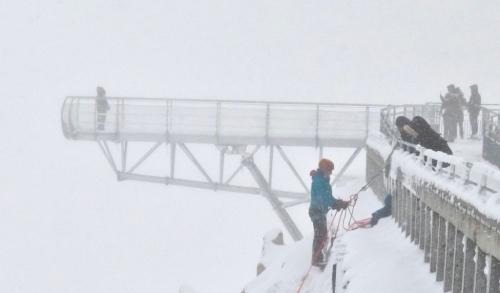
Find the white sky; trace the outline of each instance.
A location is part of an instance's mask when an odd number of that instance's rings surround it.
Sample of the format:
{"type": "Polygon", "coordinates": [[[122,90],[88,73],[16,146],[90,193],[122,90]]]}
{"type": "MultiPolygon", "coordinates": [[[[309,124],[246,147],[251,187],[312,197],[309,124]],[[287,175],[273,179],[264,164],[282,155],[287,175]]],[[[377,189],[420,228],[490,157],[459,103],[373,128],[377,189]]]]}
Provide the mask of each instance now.
{"type": "MultiPolygon", "coordinates": [[[[65,268],[67,258],[74,255],[71,245],[84,252],[68,263],[77,263],[92,253],[86,250],[89,246],[78,242],[89,238],[88,231],[78,232],[88,226],[103,230],[89,236],[96,241],[131,211],[126,209],[110,216],[120,192],[136,193],[138,201],[146,191],[156,195],[150,204],[157,207],[162,188],[145,184],[127,188],[118,184],[95,144],[69,142],[63,138],[60,123],[60,109],[66,95],[94,95],[96,85],[103,85],[110,96],[292,101],[381,103],[390,104],[435,101],[450,82],[461,86],[468,98],[470,84],[478,84],[485,104],[498,102],[500,71],[500,1],[294,1],[224,1],[108,1],[102,0],[68,1],[0,0],[0,136],[3,142],[0,148],[0,174],[3,182],[0,186],[0,234],[12,240],[0,247],[0,273],[11,272],[7,281],[0,280],[0,288],[17,288],[13,277],[28,271],[48,283],[40,288],[58,289],[50,284],[50,274],[58,275],[73,268],[65,268]],[[53,264],[47,271],[43,264],[55,259],[64,265],[53,264]],[[68,249],[67,254],[58,254],[54,247],[68,249]],[[48,250],[40,254],[37,245],[48,250]]],[[[134,199],[124,205],[141,215],[149,213],[134,206],[134,199]]],[[[87,288],[110,292],[109,288],[98,283],[87,288]]],[[[61,292],[71,292],[71,278],[61,288],[61,292]]],[[[107,238],[113,243],[120,239],[114,232],[107,238]]],[[[28,288],[18,288],[20,292],[33,292],[28,288]]],[[[115,233],[126,233],[130,225],[115,233]]],[[[123,282],[129,275],[115,277],[123,282]]],[[[130,235],[141,230],[139,224],[130,235]]]]}

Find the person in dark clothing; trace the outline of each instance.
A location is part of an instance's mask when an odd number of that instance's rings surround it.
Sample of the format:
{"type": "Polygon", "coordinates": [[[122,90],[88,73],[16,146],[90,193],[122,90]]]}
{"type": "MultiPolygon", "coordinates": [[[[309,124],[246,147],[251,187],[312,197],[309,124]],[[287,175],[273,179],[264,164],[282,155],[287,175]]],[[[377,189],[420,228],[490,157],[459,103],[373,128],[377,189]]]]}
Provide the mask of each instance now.
{"type": "MultiPolygon", "coordinates": [[[[401,136],[401,139],[405,142],[412,144],[415,144],[415,137],[409,133],[412,131],[408,131],[408,129],[405,130],[405,126],[409,126],[411,124],[411,120],[404,116],[400,116],[396,118],[395,124],[399,131],[401,136]]],[[[411,153],[412,153],[416,150],[403,144],[402,149],[411,153]]]]}
{"type": "Polygon", "coordinates": [[[385,197],[384,202],[384,207],[378,210],[372,214],[372,219],[370,220],[370,224],[372,227],[376,225],[381,218],[387,217],[391,215],[392,213],[392,196],[390,193],[385,197]]]}
{"type": "Polygon", "coordinates": [[[319,168],[310,172],[312,178],[311,193],[311,198],[309,210],[309,215],[313,223],[314,233],[314,237],[312,251],[312,264],[316,266],[321,266],[325,265],[326,258],[323,254],[321,245],[327,232],[326,216],[330,208],[338,210],[345,209],[349,206],[349,201],[345,201],[333,198],[332,192],[332,188],[330,184],[330,176],[334,168],[333,162],[327,159],[322,159],[319,163],[319,168]]]}
{"type": "MultiPolygon", "coordinates": [[[[441,137],[436,131],[434,131],[425,119],[419,116],[415,116],[412,121],[410,126],[417,134],[415,141],[416,144],[419,144],[426,149],[430,149],[437,152],[442,152],[452,156],[453,153],[446,140],[441,137]]],[[[436,166],[437,164],[436,160],[432,160],[433,166],[436,166]]],[[[449,164],[444,163],[443,167],[449,166],[449,164]]]]}
{"type": "Polygon", "coordinates": [[[442,114],[444,125],[444,138],[453,143],[457,135],[457,124],[460,108],[458,100],[458,94],[456,94],[456,90],[455,85],[451,84],[447,86],[448,92],[444,97],[441,94],[440,98],[442,102],[442,114]]]}
{"type": "Polygon", "coordinates": [[[96,106],[97,124],[97,130],[101,131],[105,130],[105,125],[107,113],[110,109],[109,103],[107,101],[106,96],[106,92],[103,87],[99,86],[97,88],[96,106]]]}
{"type": "Polygon", "coordinates": [[[458,110],[457,111],[457,121],[459,132],[461,139],[465,138],[464,137],[464,129],[463,125],[464,121],[464,110],[466,106],[467,102],[465,98],[463,93],[459,87],[456,88],[456,93],[458,96],[458,104],[460,109],[458,110]]]}
{"type": "Polygon", "coordinates": [[[478,86],[476,85],[470,85],[471,93],[470,99],[467,105],[468,107],[469,117],[471,125],[472,130],[471,139],[477,139],[478,129],[478,116],[481,109],[481,96],[478,91],[478,86]]]}

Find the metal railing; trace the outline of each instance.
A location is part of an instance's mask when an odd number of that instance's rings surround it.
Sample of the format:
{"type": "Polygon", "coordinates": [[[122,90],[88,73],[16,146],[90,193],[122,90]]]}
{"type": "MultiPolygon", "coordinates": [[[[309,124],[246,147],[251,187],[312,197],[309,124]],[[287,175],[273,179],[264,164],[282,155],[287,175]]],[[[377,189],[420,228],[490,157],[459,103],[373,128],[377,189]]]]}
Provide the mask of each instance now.
{"type": "MultiPolygon", "coordinates": [[[[436,280],[444,282],[444,292],[499,292],[500,272],[500,223],[485,214],[483,208],[479,208],[462,198],[458,193],[476,191],[478,199],[485,200],[486,193],[495,193],[488,186],[487,178],[500,180],[498,173],[492,177],[495,170],[484,166],[473,168],[459,158],[431,151],[407,143],[406,147],[415,147],[418,155],[414,153],[413,158],[423,166],[418,176],[414,166],[401,167],[397,164],[391,164],[391,168],[398,165],[397,169],[386,172],[385,176],[377,178],[372,187],[379,198],[383,198],[388,191],[392,194],[392,215],[402,232],[424,252],[424,261],[430,265],[430,272],[436,274],[436,280]],[[481,178],[477,188],[465,186],[474,184],[470,179],[473,173],[481,178]],[[442,162],[447,162],[451,165],[443,169],[442,162]],[[436,160],[436,167],[432,163],[432,159],[436,160]]],[[[385,163],[378,149],[369,146],[367,152],[367,178],[373,178],[385,163]]]]}
{"type": "Polygon", "coordinates": [[[500,105],[489,105],[481,108],[482,116],[481,120],[483,125],[483,158],[493,164],[500,168],[500,105]]]}
{"type": "MultiPolygon", "coordinates": [[[[412,165],[406,166],[407,161],[401,164],[392,164],[390,168],[398,166],[396,170],[391,170],[382,177],[375,180],[372,188],[379,198],[383,198],[387,192],[392,193],[392,213],[402,232],[424,252],[424,261],[430,264],[430,271],[436,274],[436,281],[443,281],[444,292],[500,292],[500,225],[498,221],[487,214],[492,215],[492,210],[488,213],[484,208],[470,202],[495,200],[500,189],[500,171],[488,165],[480,162],[470,163],[458,157],[426,149],[418,145],[409,144],[398,139],[398,133],[394,125],[395,118],[401,114],[411,118],[417,113],[423,113],[419,107],[409,113],[407,106],[394,106],[382,110],[381,119],[381,132],[390,140],[412,154],[409,158],[414,160],[420,167],[412,165]],[[477,199],[464,199],[472,193],[477,195],[477,199]]],[[[385,163],[377,143],[369,143],[367,154],[367,178],[372,178],[385,163]]],[[[498,120],[498,112],[483,108],[483,131],[485,141],[490,135],[491,124],[498,120]]],[[[435,129],[439,129],[434,121],[424,116],[435,129]]]]}
{"type": "MultiPolygon", "coordinates": [[[[475,167],[474,164],[479,165],[479,162],[468,162],[459,157],[429,150],[419,145],[415,145],[402,141],[395,125],[395,119],[399,116],[404,116],[410,119],[416,116],[421,116],[426,119],[434,130],[440,129],[440,106],[433,104],[426,104],[424,105],[412,105],[390,106],[381,110],[381,126],[380,131],[389,138],[399,144],[400,147],[404,146],[409,150],[414,150],[413,154],[416,160],[420,161],[422,165],[428,166],[429,171],[433,172],[446,174],[452,177],[463,180],[463,184],[470,185],[480,186],[482,190],[492,193],[496,193],[500,188],[500,184],[489,168],[487,172],[485,167],[475,167]],[[443,169],[443,164],[450,166],[443,169]],[[433,167],[433,161],[437,162],[433,167]]],[[[484,125],[491,125],[493,119],[498,119],[498,112],[483,108],[483,117],[493,117],[489,119],[482,118],[484,125]]]]}
{"type": "Polygon", "coordinates": [[[105,98],[111,107],[109,111],[100,113],[97,109],[95,97],[67,97],[62,108],[62,125],[64,134],[68,139],[87,140],[136,141],[165,141],[202,142],[221,144],[239,143],[244,144],[273,145],[329,146],[340,140],[352,141],[358,144],[363,144],[369,129],[378,129],[381,105],[332,104],[322,103],[283,103],[240,101],[184,100],[172,99],[115,98],[111,97],[105,98]]]}

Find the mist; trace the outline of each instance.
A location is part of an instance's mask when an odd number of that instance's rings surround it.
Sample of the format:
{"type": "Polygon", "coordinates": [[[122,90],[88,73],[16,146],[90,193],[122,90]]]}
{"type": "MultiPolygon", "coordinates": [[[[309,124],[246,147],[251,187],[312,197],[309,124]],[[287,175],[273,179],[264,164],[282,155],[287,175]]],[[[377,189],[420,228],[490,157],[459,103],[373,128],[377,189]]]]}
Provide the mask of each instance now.
{"type": "Polygon", "coordinates": [[[439,94],[451,83],[461,87],[468,99],[470,85],[477,83],[484,103],[498,103],[500,56],[500,3],[491,1],[397,1],[313,1],[169,1],[16,1],[0,0],[0,121],[1,125],[0,170],[0,233],[4,240],[0,245],[0,292],[173,292],[185,283],[206,287],[203,292],[232,292],[241,288],[253,277],[263,234],[281,224],[265,201],[256,202],[253,197],[210,192],[133,182],[118,183],[95,143],[66,141],[61,130],[61,107],[65,97],[71,95],[94,96],[96,86],[103,86],[110,97],[159,97],[163,98],[303,102],[393,104],[439,102],[439,94]],[[222,231],[216,236],[210,230],[240,218],[252,218],[241,231],[222,231]],[[215,247],[228,252],[235,245],[242,249],[220,257],[215,273],[209,269],[216,262],[208,249],[215,247]],[[241,242],[226,242],[236,232],[241,242]],[[216,272],[222,268],[230,268],[221,275],[216,272]],[[261,213],[245,213],[246,208],[261,213]],[[190,208],[179,209],[181,203],[190,208]]]}

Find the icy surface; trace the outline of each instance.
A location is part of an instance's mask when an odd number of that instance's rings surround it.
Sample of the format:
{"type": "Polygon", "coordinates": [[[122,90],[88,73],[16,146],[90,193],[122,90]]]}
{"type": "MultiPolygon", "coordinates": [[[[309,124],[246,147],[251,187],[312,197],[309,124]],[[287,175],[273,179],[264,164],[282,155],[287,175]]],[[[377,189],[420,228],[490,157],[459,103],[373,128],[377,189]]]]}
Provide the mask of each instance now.
{"type": "MultiPolygon", "coordinates": [[[[485,192],[478,186],[466,185],[464,179],[451,178],[449,174],[434,171],[430,166],[424,166],[415,155],[398,149],[393,154],[391,160],[391,175],[395,178],[398,167],[413,181],[417,180],[431,182],[440,188],[449,191],[459,198],[473,205],[482,213],[488,217],[495,220],[500,221],[500,194],[493,194],[485,192]]],[[[485,162],[477,161],[472,161],[473,165],[470,172],[470,179],[478,184],[485,183],[491,188],[495,190],[500,190],[500,171],[495,167],[485,162]]],[[[437,159],[455,164],[457,163],[455,173],[465,179],[466,173],[465,159],[457,156],[449,156],[445,154],[425,150],[425,154],[437,159]]],[[[391,148],[386,138],[381,134],[375,131],[371,131],[366,144],[377,150],[379,150],[382,156],[387,156],[388,150],[391,148]]],[[[468,153],[467,157],[481,159],[479,154],[481,149],[476,148],[472,154],[468,153]]],[[[456,147],[460,149],[459,143],[451,144],[452,149],[456,147]]],[[[451,167],[447,167],[445,171],[449,172],[451,167]]],[[[467,153],[462,151],[461,154],[467,153]]]]}
{"type": "MultiPolygon", "coordinates": [[[[343,265],[346,272],[341,284],[348,283],[346,293],[382,292],[387,293],[417,293],[422,292],[437,293],[443,291],[442,283],[435,282],[435,274],[430,274],[428,264],[424,263],[424,253],[402,233],[392,218],[385,218],[380,220],[378,225],[370,229],[359,229],[348,232],[341,232],[339,239],[345,246],[346,253],[343,265]]],[[[267,292],[280,293],[297,292],[310,266],[312,236],[310,232],[302,241],[284,246],[280,251],[276,251],[270,259],[269,267],[258,277],[245,287],[245,293],[254,293],[267,292]]],[[[301,292],[318,293],[331,292],[331,285],[332,267],[335,262],[333,256],[323,272],[314,267],[305,281],[301,292]]],[[[360,198],[355,210],[355,218],[362,219],[368,217],[380,204],[371,191],[360,193],[360,198]]],[[[361,180],[357,180],[336,192],[343,194],[349,194],[355,185],[362,184],[361,180]]]]}
{"type": "MultiPolygon", "coordinates": [[[[182,284],[188,284],[201,293],[240,292],[243,286],[253,278],[262,247],[262,236],[273,227],[283,227],[265,199],[259,196],[207,191],[135,182],[118,182],[96,144],[68,142],[61,133],[61,105],[67,95],[95,95],[96,85],[104,86],[108,96],[155,97],[356,103],[420,103],[439,100],[438,95],[451,82],[461,86],[466,94],[469,83],[478,83],[484,102],[496,103],[500,87],[498,72],[500,66],[498,0],[480,3],[454,0],[432,1],[417,6],[413,1],[301,1],[277,0],[233,1],[168,1],[106,0],[67,1],[57,0],[28,0],[24,1],[2,1],[0,12],[0,81],[0,125],[2,143],[0,147],[0,236],[0,292],[123,293],[147,292],[176,293],[182,284]]],[[[288,209],[304,233],[312,231],[305,205],[288,209]]],[[[310,158],[300,155],[290,158],[308,172],[317,161],[316,153],[310,158]]],[[[327,155],[341,166],[352,152],[337,150],[327,155]]],[[[349,176],[363,176],[364,166],[362,160],[347,171],[349,176]]],[[[180,161],[179,175],[194,172],[187,162],[180,161]]],[[[161,169],[158,159],[144,165],[161,169]]],[[[152,145],[136,145],[129,148],[148,150],[152,145]]],[[[208,165],[216,160],[201,156],[208,165]]]]}

